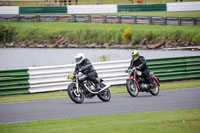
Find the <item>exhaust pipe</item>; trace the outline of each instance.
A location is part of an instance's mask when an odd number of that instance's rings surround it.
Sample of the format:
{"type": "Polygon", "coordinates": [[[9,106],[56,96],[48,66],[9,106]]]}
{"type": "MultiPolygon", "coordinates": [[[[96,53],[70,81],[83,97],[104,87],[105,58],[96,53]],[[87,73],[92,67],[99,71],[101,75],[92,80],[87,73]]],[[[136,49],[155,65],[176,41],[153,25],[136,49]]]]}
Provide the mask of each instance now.
{"type": "Polygon", "coordinates": [[[111,85],[107,85],[103,88],[97,92],[91,91],[86,85],[85,83],[84,86],[89,92],[93,94],[97,94],[101,92],[101,91],[105,91],[104,90],[109,88],[110,86],[111,85]]]}

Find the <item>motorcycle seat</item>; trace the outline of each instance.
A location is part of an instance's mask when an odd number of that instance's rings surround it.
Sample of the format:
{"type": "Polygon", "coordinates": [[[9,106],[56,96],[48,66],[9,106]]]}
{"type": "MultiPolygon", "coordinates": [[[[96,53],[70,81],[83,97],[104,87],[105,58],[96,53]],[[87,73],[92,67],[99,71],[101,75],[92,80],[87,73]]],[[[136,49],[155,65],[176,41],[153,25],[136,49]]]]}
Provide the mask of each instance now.
{"type": "Polygon", "coordinates": [[[103,79],[99,77],[95,78],[100,82],[103,82],[103,79]]]}
{"type": "Polygon", "coordinates": [[[150,76],[154,75],[154,72],[150,72],[150,76]]]}

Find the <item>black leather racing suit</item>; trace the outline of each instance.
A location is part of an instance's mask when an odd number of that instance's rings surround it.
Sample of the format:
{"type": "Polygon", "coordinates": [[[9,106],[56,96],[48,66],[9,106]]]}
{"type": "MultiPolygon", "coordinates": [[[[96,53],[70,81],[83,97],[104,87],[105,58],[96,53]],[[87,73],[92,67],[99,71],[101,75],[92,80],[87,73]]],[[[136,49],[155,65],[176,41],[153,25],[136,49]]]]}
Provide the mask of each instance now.
{"type": "Polygon", "coordinates": [[[76,64],[75,71],[75,73],[79,71],[80,71],[84,74],[88,76],[88,79],[92,81],[95,85],[96,87],[99,83],[99,82],[96,78],[98,77],[97,73],[90,61],[86,58],[79,64],[76,64]]]}
{"type": "Polygon", "coordinates": [[[149,76],[150,72],[147,65],[146,66],[146,61],[144,57],[143,56],[139,56],[137,60],[133,60],[132,58],[131,63],[128,69],[133,69],[131,68],[136,67],[140,69],[144,77],[149,84],[152,84],[152,80],[150,74],[149,76]]]}

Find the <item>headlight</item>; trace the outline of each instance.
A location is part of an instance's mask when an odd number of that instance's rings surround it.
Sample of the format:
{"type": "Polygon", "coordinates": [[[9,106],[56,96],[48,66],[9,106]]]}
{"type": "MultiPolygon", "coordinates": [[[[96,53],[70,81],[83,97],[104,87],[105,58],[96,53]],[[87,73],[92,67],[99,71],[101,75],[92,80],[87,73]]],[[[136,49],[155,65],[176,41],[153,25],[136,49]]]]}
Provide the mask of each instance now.
{"type": "Polygon", "coordinates": [[[69,74],[68,79],[73,79],[74,75],[73,77],[73,74],[69,74]]]}

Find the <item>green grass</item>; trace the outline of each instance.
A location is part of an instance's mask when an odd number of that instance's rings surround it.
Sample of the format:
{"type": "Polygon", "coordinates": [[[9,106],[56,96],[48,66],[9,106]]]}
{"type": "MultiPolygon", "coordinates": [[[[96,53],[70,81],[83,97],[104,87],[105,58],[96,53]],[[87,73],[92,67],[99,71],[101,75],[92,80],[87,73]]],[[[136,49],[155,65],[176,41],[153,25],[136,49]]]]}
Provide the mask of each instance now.
{"type": "Polygon", "coordinates": [[[97,116],[90,116],[86,117],[72,118],[52,120],[46,120],[27,122],[18,123],[4,124],[0,124],[0,129],[1,133],[95,133],[152,133],[200,133],[200,108],[196,109],[188,109],[168,111],[152,112],[137,113],[117,114],[97,116]]]}
{"type": "MultiPolygon", "coordinates": [[[[28,101],[39,100],[53,99],[62,98],[67,98],[68,96],[66,91],[57,91],[55,92],[42,93],[30,94],[22,94],[16,95],[0,96],[0,103],[18,102],[28,101]]],[[[187,88],[200,87],[200,80],[186,80],[184,81],[165,82],[161,82],[160,90],[165,90],[176,89],[187,88]]],[[[114,94],[127,93],[127,91],[125,85],[121,86],[114,86],[110,88],[111,93],[114,94]]]]}
{"type": "Polygon", "coordinates": [[[41,40],[39,39],[53,40],[57,38],[63,34],[68,41],[74,41],[82,43],[107,43],[112,42],[121,44],[126,43],[137,44],[151,32],[153,34],[148,38],[153,40],[158,37],[163,39],[168,38],[172,39],[177,38],[181,39],[183,41],[192,41],[195,36],[200,32],[200,26],[168,26],[150,25],[146,25],[124,24],[107,24],[97,23],[99,24],[93,23],[77,23],[55,22],[4,22],[0,22],[0,26],[6,26],[8,29],[14,26],[16,34],[13,34],[13,40],[22,40],[22,41],[27,39],[32,40],[41,40]],[[128,42],[121,37],[126,27],[130,27],[131,31],[131,38],[128,42]]]}

